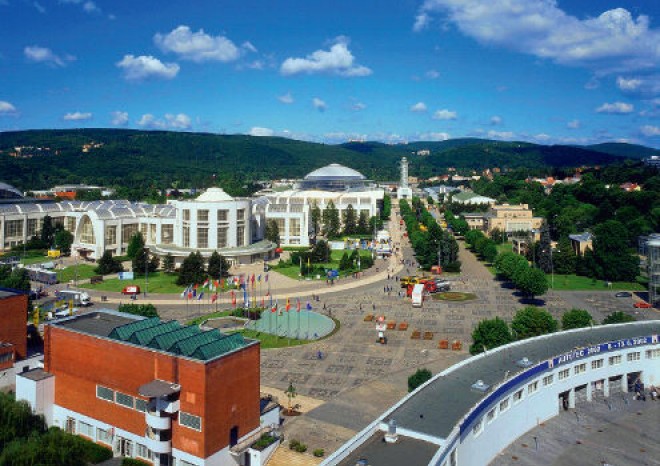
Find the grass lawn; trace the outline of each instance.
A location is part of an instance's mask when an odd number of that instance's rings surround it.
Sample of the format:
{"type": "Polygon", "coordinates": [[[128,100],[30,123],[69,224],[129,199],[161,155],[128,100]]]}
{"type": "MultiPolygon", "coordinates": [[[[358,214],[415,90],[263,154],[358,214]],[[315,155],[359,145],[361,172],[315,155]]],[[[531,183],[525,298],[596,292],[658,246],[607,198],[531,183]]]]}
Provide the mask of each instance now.
{"type": "Polygon", "coordinates": [[[496,245],[496,246],[498,254],[501,254],[505,252],[512,252],[512,247],[513,247],[511,243],[503,243],[496,245]]]}
{"type": "MultiPolygon", "coordinates": [[[[171,275],[161,272],[154,272],[149,274],[148,279],[148,293],[180,294],[185,287],[174,284],[177,278],[176,274],[171,275]]],[[[96,290],[112,292],[121,292],[124,287],[128,285],[138,285],[144,292],[146,281],[143,275],[132,280],[106,279],[101,283],[93,285],[89,284],[85,284],[80,287],[96,290]]]]}
{"type": "MultiPolygon", "coordinates": [[[[271,270],[279,273],[293,279],[299,279],[300,267],[297,263],[296,265],[274,266],[271,270]]],[[[344,253],[344,251],[335,250],[331,251],[330,262],[328,263],[312,264],[315,266],[321,265],[328,269],[338,269],[340,260],[344,253]]],[[[359,250],[360,254],[360,257],[371,257],[371,251],[365,250],[359,250]]],[[[341,273],[341,275],[347,275],[356,271],[358,269],[346,271],[341,273]]],[[[314,278],[318,273],[316,272],[313,274],[309,274],[309,278],[314,278]]],[[[322,274],[321,279],[326,279],[322,274]]]]}
{"type": "MultiPolygon", "coordinates": [[[[612,287],[608,288],[605,281],[601,280],[594,280],[590,278],[582,276],[578,276],[573,274],[569,275],[562,275],[554,274],[554,290],[611,290],[618,291],[622,290],[629,291],[643,291],[647,289],[644,286],[635,282],[612,282],[612,287]]],[[[552,275],[547,275],[549,287],[552,285],[552,275]]]]}
{"type": "Polygon", "coordinates": [[[76,275],[76,268],[77,270],[77,276],[78,280],[83,280],[88,279],[93,276],[97,275],[94,271],[96,265],[84,264],[79,264],[76,266],[72,265],[60,270],[61,269],[56,270],[58,279],[61,283],[66,283],[75,279],[76,275]]]}
{"type": "Polygon", "coordinates": [[[262,349],[275,348],[281,348],[291,346],[298,346],[312,342],[312,340],[299,340],[294,338],[290,338],[278,336],[247,329],[244,329],[239,331],[246,338],[260,340],[262,349]]]}

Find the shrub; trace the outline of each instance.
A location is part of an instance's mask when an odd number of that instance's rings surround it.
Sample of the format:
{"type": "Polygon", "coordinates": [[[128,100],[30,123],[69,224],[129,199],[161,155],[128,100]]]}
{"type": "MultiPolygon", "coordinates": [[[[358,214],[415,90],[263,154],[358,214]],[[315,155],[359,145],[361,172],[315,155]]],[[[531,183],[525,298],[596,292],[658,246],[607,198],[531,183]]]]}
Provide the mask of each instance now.
{"type": "Polygon", "coordinates": [[[296,450],[299,445],[300,445],[300,441],[296,439],[293,439],[289,441],[289,448],[292,450],[296,450]]]}
{"type": "Polygon", "coordinates": [[[313,451],[313,455],[316,457],[323,457],[325,453],[324,450],[325,449],[316,449],[313,451]]]}
{"type": "Polygon", "coordinates": [[[303,443],[299,443],[294,450],[300,453],[303,453],[307,451],[307,445],[303,443]]]}
{"type": "Polygon", "coordinates": [[[432,372],[425,368],[421,368],[423,369],[418,369],[415,373],[408,378],[408,388],[409,392],[411,392],[428,380],[432,378],[432,372]]]}
{"type": "Polygon", "coordinates": [[[266,433],[267,434],[262,434],[261,436],[253,445],[254,448],[260,451],[265,449],[271,445],[276,442],[277,439],[270,434],[266,433]]]}
{"type": "Polygon", "coordinates": [[[121,464],[121,466],[147,466],[150,464],[148,463],[138,459],[130,458],[123,458],[121,464]]]}

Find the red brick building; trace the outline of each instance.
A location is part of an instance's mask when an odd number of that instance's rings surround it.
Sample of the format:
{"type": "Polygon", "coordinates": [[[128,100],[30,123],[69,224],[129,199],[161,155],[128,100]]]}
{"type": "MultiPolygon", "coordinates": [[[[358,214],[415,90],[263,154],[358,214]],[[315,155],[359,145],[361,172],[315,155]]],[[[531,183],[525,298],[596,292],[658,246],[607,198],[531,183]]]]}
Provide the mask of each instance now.
{"type": "Polygon", "coordinates": [[[139,457],[157,465],[198,466],[250,464],[249,451],[237,447],[279,420],[279,412],[262,416],[260,405],[260,347],[258,342],[245,339],[239,334],[228,335],[215,330],[201,330],[195,326],[184,327],[175,321],[162,321],[157,318],[147,319],[111,311],[97,311],[66,319],[45,327],[44,369],[30,372],[17,377],[17,396],[31,402],[36,410],[40,399],[52,399],[52,409],[48,411],[48,401],[42,407],[48,423],[111,447],[117,456],[139,457]]]}
{"type": "Polygon", "coordinates": [[[27,354],[27,318],[28,296],[20,291],[5,289],[0,289],[0,370],[4,370],[13,366],[14,361],[25,358],[27,354]]]}

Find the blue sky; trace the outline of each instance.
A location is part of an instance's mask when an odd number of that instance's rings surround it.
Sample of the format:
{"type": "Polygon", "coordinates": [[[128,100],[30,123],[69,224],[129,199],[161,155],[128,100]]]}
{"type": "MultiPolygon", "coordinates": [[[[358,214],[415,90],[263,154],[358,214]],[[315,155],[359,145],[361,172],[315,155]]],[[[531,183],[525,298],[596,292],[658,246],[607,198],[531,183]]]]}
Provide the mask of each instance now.
{"type": "Polygon", "coordinates": [[[588,144],[609,141],[625,141],[660,147],[660,2],[647,0],[397,0],[330,1],[282,0],[277,2],[216,0],[111,2],[106,0],[0,0],[0,130],[94,127],[110,127],[272,135],[330,143],[361,139],[391,142],[446,139],[466,136],[531,142],[588,144]]]}

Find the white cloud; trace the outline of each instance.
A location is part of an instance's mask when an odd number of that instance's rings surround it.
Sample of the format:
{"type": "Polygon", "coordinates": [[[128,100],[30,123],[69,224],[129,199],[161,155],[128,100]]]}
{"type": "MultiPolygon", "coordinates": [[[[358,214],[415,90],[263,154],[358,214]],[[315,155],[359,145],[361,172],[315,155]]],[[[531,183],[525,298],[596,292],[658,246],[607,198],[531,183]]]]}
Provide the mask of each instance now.
{"type": "Polygon", "coordinates": [[[48,48],[35,45],[33,46],[26,46],[23,51],[25,56],[30,62],[39,63],[46,63],[55,66],[64,67],[67,63],[75,60],[75,57],[68,55],[62,57],[55,54],[48,48]]]}
{"type": "Polygon", "coordinates": [[[256,47],[250,42],[249,41],[245,41],[241,46],[243,49],[253,53],[256,53],[257,51],[256,47]]]}
{"type": "Polygon", "coordinates": [[[421,101],[411,106],[410,109],[411,112],[422,113],[427,111],[427,107],[425,103],[421,101]]]}
{"type": "Polygon", "coordinates": [[[319,98],[315,97],[312,99],[312,103],[313,107],[321,112],[324,112],[327,108],[327,104],[322,100],[319,98]]]}
{"type": "Polygon", "coordinates": [[[617,79],[617,85],[621,90],[626,91],[633,91],[640,87],[639,86],[643,82],[639,79],[631,78],[629,79],[619,76],[617,79]]]}
{"type": "Polygon", "coordinates": [[[551,139],[551,136],[547,134],[543,133],[539,133],[541,134],[534,135],[533,138],[535,140],[541,142],[546,142],[551,139]]]}
{"type": "Polygon", "coordinates": [[[630,77],[626,78],[621,76],[617,77],[617,85],[621,91],[630,94],[636,94],[651,97],[660,94],[660,74],[650,74],[650,75],[630,77]]]}
{"type": "Polygon", "coordinates": [[[660,127],[656,126],[649,125],[645,125],[640,128],[642,134],[648,137],[653,137],[660,136],[660,127]]]}
{"type": "Polygon", "coordinates": [[[434,70],[430,70],[425,73],[426,78],[431,79],[436,79],[440,77],[440,73],[438,71],[434,70]]]}
{"type": "Polygon", "coordinates": [[[5,101],[0,101],[0,116],[8,115],[12,115],[16,113],[16,109],[14,105],[9,102],[5,101]]]}
{"type": "Polygon", "coordinates": [[[423,12],[422,12],[415,17],[415,22],[413,26],[413,31],[418,32],[425,29],[429,24],[430,22],[430,17],[427,13],[423,12]]]}
{"type": "Polygon", "coordinates": [[[127,125],[129,120],[129,116],[127,112],[117,111],[115,111],[111,113],[111,124],[114,126],[125,126],[127,125]]]}
{"type": "Polygon", "coordinates": [[[425,133],[421,133],[419,136],[419,140],[424,141],[443,141],[447,140],[451,138],[450,134],[445,132],[429,132],[425,133]]]}
{"type": "Polygon", "coordinates": [[[500,46],[554,61],[563,64],[588,67],[604,73],[657,67],[660,62],[660,31],[650,28],[649,16],[640,15],[635,19],[627,9],[617,8],[606,11],[596,17],[581,19],[570,15],[559,8],[557,0],[491,0],[487,2],[480,0],[425,0],[415,19],[414,30],[421,30],[428,23],[430,14],[445,13],[461,32],[482,43],[500,46]]]}
{"type": "Polygon", "coordinates": [[[275,135],[275,131],[269,128],[261,127],[252,127],[250,130],[249,135],[254,136],[263,137],[267,137],[275,135]]]}
{"type": "Polygon", "coordinates": [[[175,114],[166,113],[163,119],[158,119],[152,114],[144,114],[137,123],[138,125],[146,128],[157,129],[187,130],[191,128],[191,121],[190,117],[183,113],[175,114]]]}
{"type": "Polygon", "coordinates": [[[491,117],[490,121],[491,125],[497,126],[495,125],[500,125],[502,122],[503,121],[501,117],[497,115],[495,115],[491,117]]]}
{"type": "Polygon", "coordinates": [[[116,66],[122,69],[125,79],[133,81],[137,81],[150,78],[155,78],[172,79],[176,76],[180,69],[179,65],[175,63],[163,63],[158,59],[152,56],[138,56],[136,57],[131,54],[126,54],[122,60],[116,63],[116,66]]]}
{"type": "MultiPolygon", "coordinates": [[[[193,61],[198,63],[208,61],[214,61],[227,62],[236,60],[240,55],[239,48],[230,40],[223,36],[213,36],[206,34],[202,28],[197,32],[192,32],[188,26],[181,25],[165,35],[159,33],[155,34],[154,39],[155,44],[164,52],[171,52],[177,54],[181,59],[193,61]]],[[[256,51],[253,45],[248,42],[244,44],[245,49],[256,51]]]]}
{"type": "Polygon", "coordinates": [[[292,104],[294,101],[294,99],[290,91],[285,94],[277,97],[277,98],[279,101],[285,104],[292,104]]]}
{"type": "Polygon", "coordinates": [[[360,111],[366,109],[367,105],[361,102],[355,102],[355,103],[351,105],[351,110],[356,111],[360,111]]]}
{"type": "Polygon", "coordinates": [[[85,12],[90,13],[98,13],[102,10],[97,6],[95,2],[90,0],[60,0],[60,3],[69,4],[80,5],[85,12]]]}
{"type": "Polygon", "coordinates": [[[38,12],[45,15],[46,11],[45,7],[38,2],[34,1],[36,2],[33,2],[33,5],[38,12]]]}
{"type": "Polygon", "coordinates": [[[491,130],[487,132],[487,137],[491,139],[501,139],[508,140],[512,139],[516,136],[513,132],[507,131],[499,131],[491,130]]]}
{"type": "Polygon", "coordinates": [[[634,105],[622,102],[615,102],[613,103],[605,103],[596,109],[596,113],[619,114],[628,114],[634,112],[634,105]]]}
{"type": "Polygon", "coordinates": [[[457,118],[457,114],[455,111],[451,111],[446,109],[436,111],[433,115],[432,118],[438,120],[454,120],[457,118]]]}
{"type": "Polygon", "coordinates": [[[63,116],[63,119],[67,121],[83,121],[91,119],[93,115],[89,112],[81,112],[75,111],[77,112],[68,113],[63,116]]]}
{"type": "Polygon", "coordinates": [[[348,48],[348,40],[344,37],[338,37],[328,51],[324,50],[318,50],[310,54],[305,58],[288,58],[280,65],[280,73],[286,76],[302,73],[312,74],[319,73],[326,73],[333,74],[345,77],[360,77],[372,74],[372,70],[364,66],[355,63],[355,58],[348,48]]]}
{"type": "Polygon", "coordinates": [[[570,129],[578,129],[581,127],[581,123],[579,120],[575,119],[575,120],[570,121],[567,123],[567,127],[570,129]]]}

